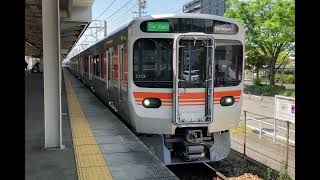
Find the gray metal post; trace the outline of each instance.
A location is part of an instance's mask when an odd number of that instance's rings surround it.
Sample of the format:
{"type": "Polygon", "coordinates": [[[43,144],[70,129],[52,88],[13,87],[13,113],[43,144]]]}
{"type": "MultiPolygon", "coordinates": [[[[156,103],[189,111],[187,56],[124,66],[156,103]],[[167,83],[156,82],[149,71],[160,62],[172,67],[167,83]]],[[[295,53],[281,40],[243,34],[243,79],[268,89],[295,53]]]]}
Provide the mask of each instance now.
{"type": "Polygon", "coordinates": [[[107,35],[107,23],[108,22],[104,21],[104,37],[108,36],[107,35]]]}
{"type": "Polygon", "coordinates": [[[286,138],[287,142],[286,147],[286,162],[285,160],[286,164],[286,168],[288,168],[289,158],[289,127],[290,123],[291,122],[287,121],[287,131],[286,138]]]}
{"type": "Polygon", "coordinates": [[[276,139],[276,118],[274,116],[274,133],[273,140],[275,143],[276,139]]]}
{"type": "Polygon", "coordinates": [[[244,111],[244,118],[245,122],[244,129],[244,155],[246,155],[246,126],[247,128],[246,123],[247,120],[246,115],[247,111],[244,111]]]}
{"type": "Polygon", "coordinates": [[[262,136],[262,120],[260,120],[260,124],[259,125],[260,129],[259,134],[259,138],[263,137],[262,136]]]}
{"type": "Polygon", "coordinates": [[[44,75],[44,106],[45,144],[45,148],[63,148],[62,144],[61,119],[61,79],[60,44],[60,21],[59,4],[59,0],[42,0],[42,15],[43,41],[44,75]]]}
{"type": "Polygon", "coordinates": [[[138,0],[139,2],[138,1],[139,5],[139,17],[141,17],[142,5],[142,0],[138,0]]]}

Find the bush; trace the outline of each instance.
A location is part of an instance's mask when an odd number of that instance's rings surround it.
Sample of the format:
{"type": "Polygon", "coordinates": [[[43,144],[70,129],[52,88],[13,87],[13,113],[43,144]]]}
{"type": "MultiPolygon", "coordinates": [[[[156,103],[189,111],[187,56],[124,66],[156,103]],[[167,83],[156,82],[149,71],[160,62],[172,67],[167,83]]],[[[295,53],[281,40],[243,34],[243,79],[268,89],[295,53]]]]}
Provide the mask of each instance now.
{"type": "Polygon", "coordinates": [[[289,175],[287,169],[287,165],[283,165],[285,166],[282,166],[279,172],[277,180],[292,180],[292,179],[289,175]]]}
{"type": "Polygon", "coordinates": [[[287,74],[289,75],[285,75],[285,83],[288,84],[294,84],[295,82],[295,78],[294,74],[287,74]]]}
{"type": "Polygon", "coordinates": [[[257,79],[257,78],[253,80],[253,84],[259,86],[261,85],[261,79],[257,79]]]}
{"type": "Polygon", "coordinates": [[[295,90],[293,89],[288,89],[286,90],[279,95],[281,95],[295,98],[295,90]]]}
{"type": "MultiPolygon", "coordinates": [[[[295,84],[295,76],[291,71],[290,73],[286,72],[284,74],[284,83],[287,84],[295,84]]],[[[281,71],[279,74],[278,71],[275,75],[275,82],[277,83],[281,83],[281,71]]]]}
{"type": "Polygon", "coordinates": [[[280,86],[274,86],[262,84],[258,85],[245,86],[244,91],[246,93],[257,95],[273,96],[275,95],[282,94],[285,90],[285,88],[280,86]]]}

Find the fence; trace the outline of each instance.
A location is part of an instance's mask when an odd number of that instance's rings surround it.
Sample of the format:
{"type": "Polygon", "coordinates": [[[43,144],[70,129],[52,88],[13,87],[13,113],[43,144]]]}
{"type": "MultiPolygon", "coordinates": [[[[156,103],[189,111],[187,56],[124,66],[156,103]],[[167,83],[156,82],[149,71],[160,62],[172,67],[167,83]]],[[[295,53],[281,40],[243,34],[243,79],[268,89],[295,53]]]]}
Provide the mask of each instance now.
{"type": "Polygon", "coordinates": [[[295,167],[294,162],[294,156],[295,152],[294,143],[295,145],[294,137],[295,131],[292,126],[291,130],[289,125],[295,125],[289,122],[285,122],[275,118],[262,115],[250,112],[244,110],[243,113],[244,117],[242,120],[244,124],[243,137],[238,135],[232,135],[233,148],[244,155],[261,162],[275,169],[280,170],[284,165],[287,169],[290,175],[294,177],[294,171],[295,167]],[[250,129],[256,132],[256,134],[248,131],[250,129]],[[293,136],[293,140],[289,140],[291,136],[293,136]],[[248,125],[248,122],[253,124],[255,125],[248,125]],[[267,126],[272,128],[263,128],[267,126]],[[285,134],[285,137],[280,135],[285,134]],[[282,150],[285,153],[281,153],[282,150]]]}

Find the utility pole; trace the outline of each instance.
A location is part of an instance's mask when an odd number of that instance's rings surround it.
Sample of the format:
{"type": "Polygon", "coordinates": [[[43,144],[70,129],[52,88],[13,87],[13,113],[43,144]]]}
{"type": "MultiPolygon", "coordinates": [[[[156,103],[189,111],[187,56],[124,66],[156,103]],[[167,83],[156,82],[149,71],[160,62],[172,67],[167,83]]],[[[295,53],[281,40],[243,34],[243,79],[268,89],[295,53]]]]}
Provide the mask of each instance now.
{"type": "Polygon", "coordinates": [[[146,0],[137,0],[138,2],[139,7],[137,8],[139,8],[138,11],[139,12],[135,12],[133,13],[137,13],[140,15],[137,17],[141,17],[142,14],[146,12],[142,11],[146,8],[146,0]]]}
{"type": "Polygon", "coordinates": [[[108,36],[107,35],[107,23],[105,19],[104,21],[104,37],[108,36]]]}

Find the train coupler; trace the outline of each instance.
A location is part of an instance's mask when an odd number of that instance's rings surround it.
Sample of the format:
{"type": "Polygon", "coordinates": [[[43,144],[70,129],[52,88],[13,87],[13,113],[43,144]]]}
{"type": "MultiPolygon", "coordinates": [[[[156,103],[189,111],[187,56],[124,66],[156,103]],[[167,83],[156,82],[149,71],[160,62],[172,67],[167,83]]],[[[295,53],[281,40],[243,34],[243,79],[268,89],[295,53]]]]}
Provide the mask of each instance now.
{"type": "Polygon", "coordinates": [[[192,161],[200,159],[205,157],[204,146],[202,145],[189,145],[191,146],[186,146],[186,152],[184,154],[186,160],[188,161],[192,161]]]}

